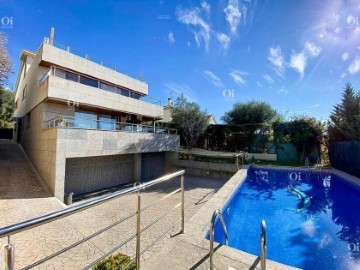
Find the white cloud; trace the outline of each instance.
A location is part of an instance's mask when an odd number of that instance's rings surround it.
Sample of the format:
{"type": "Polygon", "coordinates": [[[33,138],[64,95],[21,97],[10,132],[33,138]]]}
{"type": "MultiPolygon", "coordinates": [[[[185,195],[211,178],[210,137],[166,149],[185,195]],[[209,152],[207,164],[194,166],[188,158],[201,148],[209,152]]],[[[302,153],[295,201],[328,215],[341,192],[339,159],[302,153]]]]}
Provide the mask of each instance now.
{"type": "Polygon", "coordinates": [[[228,22],[230,24],[230,28],[232,33],[236,33],[238,26],[240,23],[241,15],[242,15],[240,11],[239,6],[238,0],[229,0],[227,7],[223,10],[225,14],[225,18],[228,22]]]}
{"type": "Polygon", "coordinates": [[[184,85],[178,84],[171,82],[167,82],[169,83],[164,83],[164,85],[166,88],[166,92],[167,94],[170,92],[174,93],[179,96],[182,94],[186,97],[188,101],[195,102],[197,101],[197,93],[191,89],[188,85],[184,85]]]}
{"type": "Polygon", "coordinates": [[[179,6],[176,13],[178,22],[188,25],[192,25],[193,26],[197,29],[192,31],[194,35],[194,38],[196,42],[198,47],[200,47],[202,41],[203,42],[204,42],[206,52],[208,49],[208,47],[210,39],[210,28],[209,24],[204,21],[201,17],[201,10],[198,8],[187,9],[183,9],[179,6]]]}
{"type": "Polygon", "coordinates": [[[360,72],[360,57],[358,56],[356,56],[353,61],[348,68],[349,73],[353,75],[354,74],[360,72]]]}
{"type": "Polygon", "coordinates": [[[282,87],[278,90],[277,91],[278,94],[284,94],[284,95],[288,93],[288,91],[284,86],[282,87]]]}
{"type": "Polygon", "coordinates": [[[259,81],[255,82],[257,83],[257,86],[261,88],[262,86],[262,85],[259,81]]]}
{"type": "Polygon", "coordinates": [[[319,55],[322,50],[322,48],[320,47],[315,45],[314,43],[308,41],[305,43],[304,52],[304,53],[310,57],[315,57],[319,55]]]}
{"type": "Polygon", "coordinates": [[[280,46],[275,47],[270,47],[269,50],[268,60],[272,63],[277,74],[282,77],[285,71],[285,63],[280,46]]]}
{"type": "Polygon", "coordinates": [[[191,44],[189,40],[187,43],[188,48],[189,47],[191,47],[191,44]]]}
{"type": "Polygon", "coordinates": [[[293,53],[291,56],[291,57],[289,65],[291,67],[301,75],[301,79],[302,77],[303,79],[305,68],[307,65],[307,58],[303,52],[299,53],[293,53]]]}
{"type": "Polygon", "coordinates": [[[175,39],[173,33],[171,32],[169,32],[168,36],[168,40],[171,44],[175,43],[175,39]]]}
{"type": "Polygon", "coordinates": [[[346,73],[345,71],[344,73],[342,73],[340,77],[343,78],[345,78],[347,74],[346,73]]]}
{"type": "Polygon", "coordinates": [[[215,86],[219,87],[223,87],[223,84],[220,78],[212,72],[208,70],[205,70],[204,73],[205,78],[211,83],[215,86]]]}
{"type": "Polygon", "coordinates": [[[319,104],[315,104],[311,107],[316,108],[320,107],[320,105],[319,104]]]}
{"type": "Polygon", "coordinates": [[[217,39],[221,44],[221,48],[226,52],[230,45],[230,40],[231,40],[229,36],[223,33],[217,33],[216,35],[217,39]]]}
{"type": "Polygon", "coordinates": [[[274,80],[272,79],[273,78],[266,74],[264,75],[263,76],[264,80],[269,84],[270,84],[274,83],[274,80]]]}
{"type": "Polygon", "coordinates": [[[205,10],[207,14],[210,14],[210,4],[205,1],[204,0],[201,4],[201,6],[203,9],[204,10],[205,10]]]}
{"type": "Polygon", "coordinates": [[[344,52],[341,57],[343,61],[346,61],[349,57],[349,53],[348,52],[344,52]]]}
{"type": "Polygon", "coordinates": [[[247,83],[246,82],[244,78],[244,76],[245,76],[250,74],[244,71],[234,70],[233,69],[230,73],[230,75],[233,79],[235,83],[239,85],[243,85],[247,83]]]}

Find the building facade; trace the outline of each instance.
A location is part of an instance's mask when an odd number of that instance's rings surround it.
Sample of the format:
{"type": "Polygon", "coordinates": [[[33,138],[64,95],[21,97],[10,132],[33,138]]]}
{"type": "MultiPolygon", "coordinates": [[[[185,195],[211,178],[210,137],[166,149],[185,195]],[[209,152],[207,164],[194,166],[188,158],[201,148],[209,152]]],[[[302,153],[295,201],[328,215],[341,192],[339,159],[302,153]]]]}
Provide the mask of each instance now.
{"type": "Polygon", "coordinates": [[[14,140],[22,145],[43,180],[55,197],[64,200],[64,195],[72,192],[76,196],[132,182],[156,178],[164,173],[167,165],[165,161],[172,157],[179,146],[179,137],[176,130],[156,127],[156,121],[162,120],[164,113],[163,107],[143,100],[148,94],[148,86],[145,82],[133,78],[76,55],[67,50],[63,50],[53,45],[51,39],[46,38],[36,53],[24,50],[21,54],[21,64],[15,88],[15,107],[14,118],[16,122],[14,130],[14,140]]]}

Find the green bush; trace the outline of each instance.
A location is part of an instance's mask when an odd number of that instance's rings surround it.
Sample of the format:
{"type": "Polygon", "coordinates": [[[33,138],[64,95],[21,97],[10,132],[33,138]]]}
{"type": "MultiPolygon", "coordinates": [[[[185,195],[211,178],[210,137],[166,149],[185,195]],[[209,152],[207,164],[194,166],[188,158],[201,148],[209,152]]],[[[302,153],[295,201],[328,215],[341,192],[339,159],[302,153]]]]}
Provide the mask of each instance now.
{"type": "Polygon", "coordinates": [[[135,270],[136,268],[136,262],[133,261],[129,256],[119,253],[115,255],[113,255],[101,261],[91,268],[94,270],[118,270],[122,269],[131,270],[135,270]]]}

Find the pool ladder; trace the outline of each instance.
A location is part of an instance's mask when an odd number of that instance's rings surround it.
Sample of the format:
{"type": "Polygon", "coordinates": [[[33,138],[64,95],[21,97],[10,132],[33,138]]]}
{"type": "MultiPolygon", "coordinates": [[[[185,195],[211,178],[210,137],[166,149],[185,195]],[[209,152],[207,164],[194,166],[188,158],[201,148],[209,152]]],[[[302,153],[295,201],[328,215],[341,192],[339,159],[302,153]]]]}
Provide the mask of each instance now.
{"type": "Polygon", "coordinates": [[[211,219],[210,228],[209,233],[210,231],[210,270],[214,270],[213,254],[214,252],[214,225],[217,217],[219,218],[222,225],[223,230],[225,234],[225,244],[228,245],[228,241],[229,239],[227,229],[223,216],[221,209],[216,209],[213,214],[211,219]]]}
{"type": "MultiPolygon", "coordinates": [[[[225,245],[228,245],[229,238],[227,228],[223,216],[221,209],[216,209],[213,214],[211,220],[209,232],[210,234],[210,270],[214,270],[214,262],[213,258],[214,252],[214,225],[217,217],[220,221],[225,235],[225,245]]],[[[261,253],[260,258],[261,266],[261,270],[266,270],[266,224],[265,220],[262,220],[260,226],[260,249],[261,253]]]]}

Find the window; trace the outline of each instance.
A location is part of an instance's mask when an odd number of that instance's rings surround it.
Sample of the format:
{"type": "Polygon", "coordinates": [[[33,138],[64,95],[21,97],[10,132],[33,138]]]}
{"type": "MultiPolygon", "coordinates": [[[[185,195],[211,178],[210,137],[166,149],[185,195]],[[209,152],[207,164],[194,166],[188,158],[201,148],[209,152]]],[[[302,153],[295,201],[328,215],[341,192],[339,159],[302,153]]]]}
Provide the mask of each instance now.
{"type": "Polygon", "coordinates": [[[82,128],[97,129],[97,114],[95,113],[83,111],[77,111],[79,112],[75,112],[75,114],[74,127],[78,128],[82,128]]]}
{"type": "Polygon", "coordinates": [[[130,92],[130,97],[136,99],[140,99],[141,97],[141,95],[135,92],[130,92]]]}
{"type": "Polygon", "coordinates": [[[100,84],[100,88],[104,90],[113,92],[115,91],[115,87],[101,82],[100,84]]]}
{"type": "Polygon", "coordinates": [[[93,79],[91,79],[87,77],[80,76],[80,83],[90,86],[94,87],[98,87],[98,81],[93,79]]]}
{"type": "Polygon", "coordinates": [[[103,114],[100,114],[99,117],[99,124],[98,128],[104,130],[111,130],[116,129],[116,121],[115,116],[103,114]]]}
{"type": "Polygon", "coordinates": [[[65,79],[70,80],[76,82],[78,82],[78,75],[67,71],[65,71],[65,79]]]}
{"type": "Polygon", "coordinates": [[[15,111],[18,107],[19,103],[19,99],[17,99],[15,103],[15,111]]]}
{"type": "Polygon", "coordinates": [[[27,86],[26,84],[23,90],[22,100],[24,100],[26,97],[27,86]]]}
{"type": "Polygon", "coordinates": [[[129,97],[129,91],[125,89],[121,89],[121,95],[129,97]]]}

